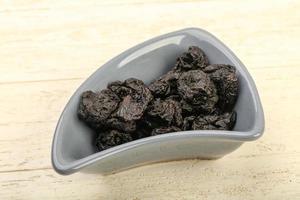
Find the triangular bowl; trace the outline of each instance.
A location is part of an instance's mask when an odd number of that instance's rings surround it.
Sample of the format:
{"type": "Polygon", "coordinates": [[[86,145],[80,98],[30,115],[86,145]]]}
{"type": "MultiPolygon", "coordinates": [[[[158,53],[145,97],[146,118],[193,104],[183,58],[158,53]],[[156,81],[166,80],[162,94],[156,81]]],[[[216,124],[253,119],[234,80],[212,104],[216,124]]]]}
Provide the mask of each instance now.
{"type": "Polygon", "coordinates": [[[52,148],[52,163],[55,170],[61,174],[70,174],[82,170],[89,173],[98,173],[107,174],[149,163],[193,158],[212,159],[217,159],[233,151],[240,146],[243,142],[257,139],[262,135],[264,128],[264,119],[263,110],[257,90],[253,80],[243,64],[228,47],[211,34],[203,30],[196,28],[189,28],[156,37],[129,49],[111,60],[102,66],[83,83],[72,96],[61,115],[56,128],[52,148]],[[163,74],[174,66],[175,58],[187,49],[190,45],[195,45],[200,47],[204,50],[212,64],[216,63],[230,64],[236,66],[240,84],[238,100],[234,109],[237,113],[237,121],[233,131],[217,131],[201,130],[177,132],[140,139],[99,152],[98,153],[93,143],[95,135],[83,122],[79,121],[76,114],[81,93],[86,90],[92,90],[96,91],[105,88],[108,83],[115,80],[123,80],[130,77],[134,77],[142,80],[146,83],[149,83],[163,74]]]}

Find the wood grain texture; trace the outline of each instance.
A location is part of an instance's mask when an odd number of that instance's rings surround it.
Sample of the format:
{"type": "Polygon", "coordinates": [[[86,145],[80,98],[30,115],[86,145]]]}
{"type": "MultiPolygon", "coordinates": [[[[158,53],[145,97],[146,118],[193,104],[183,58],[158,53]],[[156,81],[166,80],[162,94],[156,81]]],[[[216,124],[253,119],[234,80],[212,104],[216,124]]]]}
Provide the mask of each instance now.
{"type": "Polygon", "coordinates": [[[300,199],[300,138],[298,128],[300,121],[300,115],[298,106],[300,97],[300,56],[300,1],[239,1],[235,0],[223,1],[170,0],[160,1],[156,0],[70,1],[29,0],[25,1],[0,1],[0,173],[0,199],[124,199],[131,200],[156,199],[300,199]],[[52,170],[50,160],[51,142],[57,119],[73,91],[95,70],[111,58],[134,45],[158,35],[186,27],[200,27],[213,33],[232,49],[247,67],[256,82],[262,101],[265,113],[266,125],[265,135],[258,141],[247,143],[231,154],[217,161],[190,160],[156,164],[137,168],[113,175],[106,176],[77,173],[71,176],[59,176],[52,170]]]}

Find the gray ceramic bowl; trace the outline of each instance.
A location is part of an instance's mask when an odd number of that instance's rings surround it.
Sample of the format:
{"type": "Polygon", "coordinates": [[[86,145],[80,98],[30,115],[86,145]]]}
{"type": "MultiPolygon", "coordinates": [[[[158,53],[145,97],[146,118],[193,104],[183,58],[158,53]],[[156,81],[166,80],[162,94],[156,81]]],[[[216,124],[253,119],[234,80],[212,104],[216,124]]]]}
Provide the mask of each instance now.
{"type": "Polygon", "coordinates": [[[58,122],[53,141],[52,152],[52,163],[55,170],[61,174],[70,174],[80,170],[91,173],[99,173],[107,174],[133,167],[149,163],[193,158],[212,159],[217,159],[237,149],[243,142],[257,139],[262,135],[264,128],[264,117],[262,107],[256,87],[251,77],[245,67],[229,48],[211,34],[203,30],[195,28],[188,28],[160,36],[147,41],[132,48],[112,59],[100,68],[81,85],[68,102],[58,122]],[[234,109],[237,113],[237,121],[233,131],[216,131],[202,130],[178,132],[155,136],[137,140],[102,151],[98,152],[93,144],[94,136],[93,132],[82,122],[78,120],[76,113],[81,93],[86,90],[99,90],[105,88],[108,83],[115,80],[123,80],[130,77],[135,77],[142,80],[147,84],[166,72],[174,66],[176,57],[192,45],[200,46],[208,56],[210,63],[221,63],[235,65],[239,77],[240,87],[240,91],[238,100],[234,109]]]}

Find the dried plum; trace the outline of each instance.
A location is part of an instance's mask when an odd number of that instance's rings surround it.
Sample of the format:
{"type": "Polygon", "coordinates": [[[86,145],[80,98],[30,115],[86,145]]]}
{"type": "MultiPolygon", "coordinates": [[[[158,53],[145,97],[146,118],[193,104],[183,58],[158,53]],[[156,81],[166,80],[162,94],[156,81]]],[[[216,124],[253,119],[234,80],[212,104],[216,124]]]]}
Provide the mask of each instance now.
{"type": "Polygon", "coordinates": [[[182,123],[182,110],[179,102],[169,99],[165,100],[157,99],[150,105],[149,104],[149,109],[147,113],[150,116],[166,122],[167,125],[171,125],[180,126],[182,123]]]}
{"type": "Polygon", "coordinates": [[[123,98],[128,95],[132,92],[132,89],[125,86],[124,87],[124,83],[120,81],[116,81],[109,83],[107,87],[109,89],[119,96],[121,98],[123,98]]]}
{"type": "Polygon", "coordinates": [[[183,121],[182,130],[191,130],[191,127],[196,117],[194,116],[187,116],[189,117],[185,117],[183,121]]]}
{"type": "Polygon", "coordinates": [[[217,91],[214,84],[210,79],[209,76],[202,71],[200,70],[191,70],[186,72],[185,72],[179,77],[178,82],[178,91],[182,98],[187,102],[193,105],[196,105],[200,107],[203,111],[212,112],[216,103],[217,103],[218,99],[217,91]]]}
{"type": "Polygon", "coordinates": [[[171,95],[166,98],[166,99],[171,100],[173,100],[179,102],[182,100],[181,96],[177,94],[173,94],[175,95],[171,95]]]}
{"type": "Polygon", "coordinates": [[[151,134],[152,130],[156,128],[161,127],[161,121],[151,118],[147,117],[149,116],[144,116],[144,118],[138,121],[137,125],[137,129],[136,130],[133,134],[134,138],[137,139],[143,138],[146,137],[151,136],[151,134]]]}
{"type": "Polygon", "coordinates": [[[175,69],[180,70],[189,70],[202,69],[205,67],[209,64],[208,59],[204,52],[199,47],[195,46],[190,46],[192,47],[189,47],[187,52],[184,52],[181,56],[177,58],[177,63],[176,61],[175,69]]]}
{"type": "Polygon", "coordinates": [[[122,102],[120,104],[116,113],[116,117],[120,118],[125,121],[129,121],[136,120],[140,119],[143,115],[143,114],[147,107],[149,102],[151,101],[153,97],[150,91],[141,80],[140,80],[132,78],[131,79],[127,79],[124,83],[126,87],[131,89],[131,90],[130,94],[124,97],[122,102]]]}
{"type": "Polygon", "coordinates": [[[207,56],[199,47],[191,46],[187,51],[177,58],[174,68],[153,82],[148,86],[142,81],[135,78],[130,78],[123,81],[115,81],[108,84],[106,89],[99,92],[86,91],[81,96],[78,111],[78,118],[85,122],[99,134],[96,140],[96,145],[100,151],[118,145],[137,139],[157,135],[174,132],[190,130],[232,130],[235,124],[236,118],[236,113],[232,110],[238,95],[238,89],[239,85],[236,70],[233,66],[222,64],[214,64],[210,65],[207,56]]]}
{"type": "Polygon", "coordinates": [[[119,145],[132,141],[132,139],[131,135],[127,133],[123,133],[116,130],[110,130],[110,131],[102,133],[101,132],[96,140],[96,145],[99,150],[100,151],[113,147],[119,145]]]}
{"type": "Polygon", "coordinates": [[[237,98],[238,92],[239,83],[238,82],[238,78],[236,74],[236,71],[234,67],[230,65],[218,64],[213,64],[215,65],[210,65],[205,68],[204,72],[208,73],[211,79],[214,83],[216,85],[217,91],[219,98],[218,105],[222,110],[226,111],[231,110],[235,103],[237,98]]]}
{"type": "Polygon", "coordinates": [[[81,97],[78,110],[78,117],[86,122],[92,126],[96,127],[101,126],[114,110],[116,110],[120,101],[119,97],[109,90],[105,89],[100,92],[96,93],[95,93],[91,91],[87,91],[82,94],[81,97]]]}
{"type": "Polygon", "coordinates": [[[184,117],[192,115],[197,115],[205,113],[207,113],[205,110],[204,112],[201,105],[194,105],[190,103],[189,103],[183,99],[180,101],[182,110],[182,114],[184,117]]]}
{"type": "Polygon", "coordinates": [[[234,112],[230,113],[225,113],[222,115],[215,115],[199,116],[195,119],[192,125],[192,129],[195,130],[231,130],[233,127],[235,123],[236,119],[236,113],[234,112]]]}
{"type": "Polygon", "coordinates": [[[149,85],[149,88],[153,95],[157,97],[165,97],[172,94],[176,94],[177,83],[175,82],[178,80],[180,73],[176,71],[172,70],[173,71],[170,71],[166,74],[161,77],[157,80],[153,82],[149,85]]]}
{"type": "Polygon", "coordinates": [[[134,132],[136,129],[136,121],[123,121],[122,119],[114,118],[111,118],[107,119],[106,123],[105,123],[107,127],[114,129],[115,129],[126,132],[134,132]]]}

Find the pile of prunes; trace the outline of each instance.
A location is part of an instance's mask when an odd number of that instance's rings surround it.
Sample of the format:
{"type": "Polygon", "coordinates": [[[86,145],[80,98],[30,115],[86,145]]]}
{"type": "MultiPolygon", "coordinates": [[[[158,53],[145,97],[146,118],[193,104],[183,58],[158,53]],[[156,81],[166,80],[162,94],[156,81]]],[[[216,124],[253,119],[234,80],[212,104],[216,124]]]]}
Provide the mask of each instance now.
{"type": "Polygon", "coordinates": [[[233,110],[238,94],[239,83],[235,67],[230,65],[222,64],[210,64],[206,55],[199,47],[191,46],[188,51],[179,56],[173,69],[156,80],[149,85],[145,85],[144,82],[135,78],[130,78],[124,81],[117,81],[109,83],[105,89],[98,92],[86,91],[81,95],[78,111],[78,117],[83,121],[97,133],[97,138],[95,143],[99,151],[134,140],[146,137],[173,132],[192,130],[232,130],[235,124],[236,118],[236,114],[233,110]]]}

